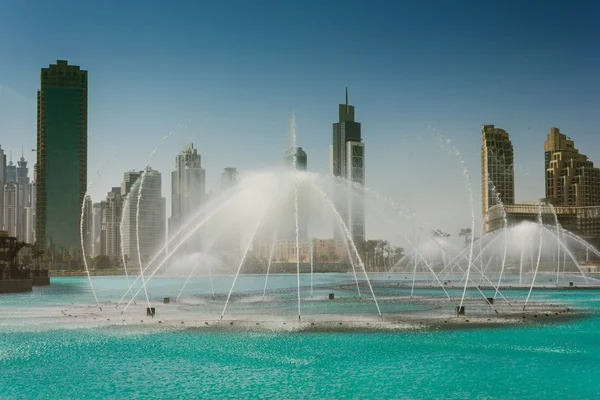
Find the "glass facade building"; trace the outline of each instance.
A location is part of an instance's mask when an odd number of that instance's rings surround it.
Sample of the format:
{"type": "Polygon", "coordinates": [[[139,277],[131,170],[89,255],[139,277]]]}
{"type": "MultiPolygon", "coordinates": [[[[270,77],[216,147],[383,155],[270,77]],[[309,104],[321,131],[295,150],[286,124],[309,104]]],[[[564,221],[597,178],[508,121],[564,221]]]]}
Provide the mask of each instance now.
{"type": "MultiPolygon", "coordinates": [[[[330,171],[333,176],[344,179],[347,183],[347,188],[339,190],[336,194],[336,207],[342,216],[345,225],[355,243],[359,243],[365,240],[365,218],[364,193],[360,190],[356,190],[355,185],[363,188],[365,183],[364,144],[361,137],[361,124],[355,121],[355,107],[348,104],[348,92],[346,88],[346,104],[339,104],[339,122],[333,124],[333,136],[330,148],[330,171]]],[[[346,235],[337,228],[334,233],[335,238],[346,235]]]]}
{"type": "Polygon", "coordinates": [[[69,65],[67,61],[60,61],[41,70],[41,85],[38,94],[37,161],[36,239],[39,248],[45,250],[45,260],[61,263],[81,260],[80,224],[82,203],[86,192],[87,180],[87,121],[88,73],[77,66],[69,65]]]}
{"type": "Polygon", "coordinates": [[[481,167],[482,209],[482,215],[485,216],[490,208],[498,204],[509,205],[515,203],[514,175],[514,156],[513,147],[508,134],[504,129],[497,128],[493,125],[482,125],[481,167]]]}

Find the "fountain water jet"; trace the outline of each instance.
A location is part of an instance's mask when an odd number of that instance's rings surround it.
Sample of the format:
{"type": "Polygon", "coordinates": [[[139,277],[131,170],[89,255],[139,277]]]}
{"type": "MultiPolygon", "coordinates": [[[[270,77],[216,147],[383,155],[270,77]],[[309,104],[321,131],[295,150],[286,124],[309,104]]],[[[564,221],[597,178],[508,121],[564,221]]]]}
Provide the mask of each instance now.
{"type": "Polygon", "coordinates": [[[298,305],[298,320],[301,321],[301,306],[300,283],[300,258],[299,235],[298,206],[298,183],[297,160],[297,143],[296,132],[295,113],[292,113],[290,124],[293,148],[293,159],[294,187],[294,210],[295,228],[296,250],[297,281],[298,289],[297,293],[298,305]]]}
{"type": "MultiPolygon", "coordinates": [[[[102,311],[91,277],[89,270],[87,259],[85,252],[85,246],[83,230],[83,225],[85,213],[85,206],[87,202],[86,200],[88,196],[88,192],[87,189],[83,198],[81,210],[80,223],[80,239],[82,251],[83,260],[85,269],[92,292],[97,305],[100,311],[102,311]]],[[[88,185],[88,191],[90,186],[88,185]]]]}
{"type": "Polygon", "coordinates": [[[363,262],[349,232],[347,227],[341,216],[331,200],[327,196],[321,187],[317,185],[313,182],[313,186],[320,192],[323,198],[329,205],[336,216],[341,227],[345,235],[352,245],[353,249],[361,267],[362,268],[368,285],[372,294],[374,302],[376,306],[379,316],[383,318],[373,289],[365,267],[363,262]]]}
{"type": "MultiPolygon", "coordinates": [[[[227,296],[223,310],[220,317],[220,320],[223,320],[224,315],[226,311],[231,295],[237,281],[239,274],[254,240],[256,234],[269,207],[269,204],[264,210],[261,215],[251,236],[244,253],[240,262],[233,281],[231,287],[227,296]]],[[[299,317],[300,320],[300,314],[299,317]]]]}
{"type": "Polygon", "coordinates": [[[273,239],[271,245],[268,262],[263,291],[262,299],[264,300],[265,298],[268,280],[269,275],[273,257],[276,247],[277,232],[275,232],[273,236],[273,239]]]}

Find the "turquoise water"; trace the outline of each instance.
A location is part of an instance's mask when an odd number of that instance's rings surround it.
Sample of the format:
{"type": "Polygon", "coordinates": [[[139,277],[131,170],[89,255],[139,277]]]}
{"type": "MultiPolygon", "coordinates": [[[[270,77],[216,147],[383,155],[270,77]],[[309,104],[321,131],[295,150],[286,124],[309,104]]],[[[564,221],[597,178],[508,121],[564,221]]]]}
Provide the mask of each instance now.
{"type": "MultiPolygon", "coordinates": [[[[374,333],[209,332],[137,327],[113,327],[74,329],[68,327],[28,330],[0,329],[0,398],[244,398],[251,397],[276,398],[600,398],[600,292],[592,290],[570,290],[566,291],[534,291],[535,298],[592,308],[598,312],[589,318],[556,324],[453,331],[374,333]]],[[[85,277],[54,278],[50,287],[37,289],[32,293],[0,296],[0,313],[15,307],[34,307],[93,301],[85,277]]],[[[123,278],[94,278],[101,300],[120,298],[125,286],[123,278]]],[[[172,280],[162,279],[153,283],[151,292],[163,295],[171,290],[172,280]]],[[[191,283],[190,294],[195,291],[207,293],[205,279],[191,283]]],[[[284,276],[272,280],[274,287],[289,287],[284,276]]],[[[245,285],[253,287],[263,282],[259,277],[249,277],[245,285]]],[[[318,277],[318,283],[335,281],[339,277],[325,275],[318,277]]],[[[217,286],[225,288],[229,278],[224,278],[217,286]]]]}

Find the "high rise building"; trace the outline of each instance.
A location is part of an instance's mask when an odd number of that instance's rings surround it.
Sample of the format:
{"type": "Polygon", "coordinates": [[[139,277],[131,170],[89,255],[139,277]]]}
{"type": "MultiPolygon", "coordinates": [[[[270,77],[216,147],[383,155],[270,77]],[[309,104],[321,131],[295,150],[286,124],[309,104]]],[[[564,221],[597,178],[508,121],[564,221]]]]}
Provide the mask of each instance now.
{"type": "MultiPolygon", "coordinates": [[[[91,241],[92,244],[91,249],[91,256],[93,257],[105,254],[102,250],[101,245],[102,226],[103,212],[102,203],[94,203],[92,207],[92,218],[91,241]]],[[[121,193],[119,187],[119,196],[121,193]]],[[[120,220],[119,222],[119,228],[120,226],[120,220]]]]}
{"type": "Polygon", "coordinates": [[[237,184],[238,174],[238,172],[236,168],[230,167],[225,167],[221,177],[221,190],[224,191],[228,190],[233,187],[237,184]]]}
{"type": "Polygon", "coordinates": [[[21,185],[29,185],[30,183],[30,179],[28,174],[29,170],[27,166],[27,162],[22,153],[22,156],[18,162],[17,161],[16,172],[16,181],[21,185]]]}
{"type": "Polygon", "coordinates": [[[40,248],[45,250],[45,256],[50,257],[58,253],[57,263],[81,259],[80,227],[81,209],[87,187],[87,122],[88,72],[59,59],[57,63],[41,69],[41,84],[38,93],[37,155],[36,238],[40,248]]]}
{"type": "Polygon", "coordinates": [[[23,240],[27,243],[31,244],[35,243],[34,232],[35,232],[34,225],[34,215],[33,208],[30,206],[24,208],[25,219],[25,223],[23,236],[23,240]]]}
{"type": "Polygon", "coordinates": [[[128,266],[140,267],[140,259],[144,265],[148,262],[161,250],[165,243],[166,222],[165,207],[166,201],[162,196],[161,173],[148,167],[145,173],[129,172],[124,175],[125,181],[122,186],[122,191],[129,186],[129,190],[126,195],[125,205],[123,209],[123,250],[128,266]],[[134,182],[130,185],[125,182],[134,182]],[[139,214],[138,211],[138,201],[139,203],[139,214]],[[132,180],[137,176],[137,180],[132,180]]]}
{"type": "Polygon", "coordinates": [[[558,128],[552,127],[544,144],[545,153],[546,189],[546,199],[555,206],[575,206],[586,207],[600,205],[600,169],[596,168],[592,162],[575,148],[573,140],[560,132],[558,128]]]}
{"type": "Polygon", "coordinates": [[[187,217],[203,203],[205,196],[205,171],[201,166],[201,156],[193,146],[193,144],[186,144],[183,151],[176,158],[176,167],[172,174],[171,207],[171,216],[169,220],[169,235],[173,236],[181,226],[181,222],[187,217]]]}
{"type": "Polygon", "coordinates": [[[4,150],[3,150],[0,145],[0,180],[2,183],[6,183],[7,179],[6,172],[7,174],[7,158],[4,150]]]}
{"type": "Polygon", "coordinates": [[[19,194],[18,183],[11,181],[4,185],[4,208],[3,212],[4,216],[4,227],[9,236],[18,237],[20,236],[18,220],[19,214],[19,194]]]}
{"type": "Polygon", "coordinates": [[[296,149],[291,148],[286,151],[284,159],[285,164],[290,166],[294,166],[294,158],[296,158],[296,169],[300,171],[307,171],[307,155],[305,151],[301,147],[297,147],[296,149]]]}
{"type": "MultiPolygon", "coordinates": [[[[111,261],[121,261],[121,221],[123,209],[123,199],[120,187],[113,187],[111,191],[107,195],[104,205],[104,210],[99,203],[93,206],[92,217],[92,221],[102,218],[102,228],[105,232],[104,253],[98,253],[110,257],[111,261]]],[[[97,237],[94,230],[98,231],[98,227],[93,225],[93,221],[92,226],[92,237],[100,242],[101,238],[97,237]]]]}
{"type": "MultiPolygon", "coordinates": [[[[211,252],[214,251],[220,253],[222,257],[222,259],[231,261],[238,258],[240,249],[240,244],[241,238],[239,222],[234,222],[226,226],[218,227],[222,230],[219,236],[218,240],[214,241],[211,247],[211,252]]],[[[225,192],[235,187],[238,183],[238,173],[237,168],[231,167],[225,167],[221,175],[221,192],[225,192]]]]}
{"type": "Polygon", "coordinates": [[[17,167],[12,161],[12,151],[11,153],[11,157],[6,169],[6,183],[11,182],[17,182],[17,167]]]}
{"type": "Polygon", "coordinates": [[[29,243],[31,239],[31,235],[28,231],[27,224],[28,215],[27,214],[27,210],[31,205],[31,185],[28,173],[27,162],[22,154],[21,159],[17,162],[16,173],[16,178],[19,190],[19,211],[18,222],[20,235],[19,239],[29,243]]]}
{"type": "MultiPolygon", "coordinates": [[[[289,240],[295,240],[296,236],[296,222],[295,224],[296,213],[294,201],[294,196],[288,199],[281,209],[282,214],[279,218],[283,224],[279,228],[279,236],[289,240]]],[[[307,200],[306,191],[302,184],[306,182],[302,182],[298,189],[298,239],[307,239],[308,214],[309,210],[307,200]]],[[[284,157],[284,162],[287,167],[293,168],[295,162],[296,171],[307,171],[307,153],[300,147],[286,149],[284,157]]]]}
{"type": "Polygon", "coordinates": [[[31,184],[31,201],[30,205],[31,211],[31,231],[32,229],[31,236],[32,240],[31,243],[36,243],[36,215],[37,193],[37,164],[34,164],[33,180],[31,184]]]}
{"type": "MultiPolygon", "coordinates": [[[[346,104],[339,104],[339,121],[333,124],[333,139],[330,148],[330,170],[333,176],[344,179],[347,187],[336,194],[336,206],[341,215],[344,222],[354,241],[358,243],[365,240],[365,220],[364,193],[356,190],[354,186],[364,187],[365,181],[365,147],[361,137],[361,124],[355,121],[354,106],[348,105],[348,91],[346,87],[346,104]]],[[[336,229],[336,237],[343,233],[336,229]]]]}
{"type": "Polygon", "coordinates": [[[81,216],[81,224],[80,231],[81,229],[80,237],[82,247],[83,245],[85,256],[90,258],[92,251],[92,207],[93,205],[91,197],[88,194],[84,199],[84,203],[81,216]]]}
{"type": "Polygon", "coordinates": [[[7,169],[6,160],[6,156],[4,150],[0,147],[0,230],[4,229],[4,184],[8,182],[6,182],[6,167],[7,169]]]}
{"type": "Polygon", "coordinates": [[[482,195],[482,215],[485,217],[489,209],[500,202],[504,205],[510,205],[515,203],[514,178],[514,158],[513,147],[508,134],[505,130],[494,127],[494,125],[482,125],[481,165],[482,183],[481,181],[482,195]]]}
{"type": "Polygon", "coordinates": [[[94,255],[106,255],[106,227],[104,223],[104,211],[106,208],[106,201],[104,200],[100,202],[100,208],[102,217],[101,224],[100,240],[99,244],[100,245],[95,247],[95,251],[98,252],[94,255]]]}

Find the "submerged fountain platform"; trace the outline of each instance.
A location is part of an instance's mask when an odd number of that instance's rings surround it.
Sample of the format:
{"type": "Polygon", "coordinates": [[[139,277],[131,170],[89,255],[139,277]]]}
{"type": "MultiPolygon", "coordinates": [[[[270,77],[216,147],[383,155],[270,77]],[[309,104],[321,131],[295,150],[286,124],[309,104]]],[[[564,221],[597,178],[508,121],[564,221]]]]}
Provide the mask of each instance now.
{"type": "Polygon", "coordinates": [[[312,297],[302,298],[303,312],[299,321],[294,307],[296,299],[270,295],[264,296],[244,296],[240,294],[230,301],[230,311],[221,318],[224,295],[209,295],[182,297],[176,302],[161,304],[160,299],[150,302],[156,310],[154,317],[145,312],[148,306],[145,301],[139,301],[123,312],[123,305],[117,308],[114,303],[101,303],[102,311],[96,306],[80,304],[61,309],[61,322],[76,323],[80,326],[130,326],[161,327],[175,329],[192,329],[202,331],[237,330],[242,331],[288,331],[293,332],[342,331],[397,331],[484,328],[529,324],[552,323],[585,317],[588,313],[585,309],[545,302],[530,301],[524,309],[525,301],[520,299],[496,299],[490,303],[484,298],[466,297],[463,303],[465,314],[458,317],[454,308],[460,304],[460,297],[449,299],[420,293],[421,289],[416,289],[414,297],[400,293],[380,294],[377,299],[383,315],[378,314],[372,299],[366,297],[358,298],[347,293],[337,293],[334,300],[329,300],[327,293],[318,292],[312,297]]]}

